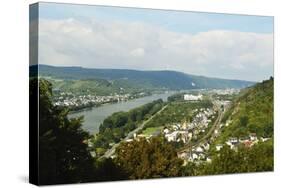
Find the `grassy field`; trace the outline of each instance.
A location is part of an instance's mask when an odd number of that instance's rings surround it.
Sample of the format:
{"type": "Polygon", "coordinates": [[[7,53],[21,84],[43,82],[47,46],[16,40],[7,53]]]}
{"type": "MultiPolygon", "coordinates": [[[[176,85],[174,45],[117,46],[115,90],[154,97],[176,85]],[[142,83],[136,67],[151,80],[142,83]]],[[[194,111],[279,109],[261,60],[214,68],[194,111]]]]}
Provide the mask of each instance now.
{"type": "Polygon", "coordinates": [[[151,135],[156,132],[161,131],[162,131],[164,127],[162,126],[158,126],[160,127],[149,127],[143,130],[142,133],[143,134],[147,136],[151,135]]]}

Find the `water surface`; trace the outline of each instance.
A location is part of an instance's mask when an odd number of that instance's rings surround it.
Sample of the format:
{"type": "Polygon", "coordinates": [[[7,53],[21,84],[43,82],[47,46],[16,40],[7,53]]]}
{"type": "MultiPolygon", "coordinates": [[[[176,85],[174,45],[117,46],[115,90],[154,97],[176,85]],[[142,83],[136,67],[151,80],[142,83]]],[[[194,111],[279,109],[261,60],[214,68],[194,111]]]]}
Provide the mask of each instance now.
{"type": "Polygon", "coordinates": [[[144,97],[123,102],[116,103],[112,104],[106,104],[99,107],[96,107],[78,112],[73,113],[69,115],[70,119],[72,117],[84,116],[83,128],[93,134],[97,133],[100,125],[106,117],[107,117],[116,112],[121,111],[129,111],[129,110],[140,106],[158,99],[162,99],[166,101],[168,96],[172,95],[175,92],[169,92],[161,94],[156,94],[149,96],[144,97]]]}

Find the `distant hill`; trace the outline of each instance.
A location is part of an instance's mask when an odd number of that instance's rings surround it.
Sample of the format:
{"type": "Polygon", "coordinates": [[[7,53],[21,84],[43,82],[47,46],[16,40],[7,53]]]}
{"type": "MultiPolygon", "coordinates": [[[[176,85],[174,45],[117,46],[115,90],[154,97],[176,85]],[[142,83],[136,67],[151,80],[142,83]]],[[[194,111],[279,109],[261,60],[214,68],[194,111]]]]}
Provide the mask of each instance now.
{"type": "Polygon", "coordinates": [[[147,88],[155,88],[176,90],[181,89],[191,89],[214,88],[218,89],[225,88],[242,88],[247,87],[254,84],[254,82],[245,81],[241,80],[234,80],[214,78],[207,77],[201,76],[197,76],[174,71],[141,71],[137,70],[117,69],[94,69],[78,67],[59,67],[44,65],[39,65],[39,67],[35,65],[30,67],[30,72],[31,76],[35,74],[38,68],[39,68],[39,76],[48,76],[60,79],[72,80],[93,79],[103,79],[109,81],[115,81],[119,83],[136,87],[147,88]]]}
{"type": "Polygon", "coordinates": [[[273,91],[274,81],[272,77],[270,79],[257,84],[253,86],[243,90],[234,102],[232,107],[226,114],[224,118],[232,121],[229,126],[224,128],[221,135],[220,134],[219,140],[223,142],[228,138],[233,136],[236,137],[241,137],[249,135],[249,133],[256,133],[258,137],[273,137],[273,116],[274,112],[273,91]]]}

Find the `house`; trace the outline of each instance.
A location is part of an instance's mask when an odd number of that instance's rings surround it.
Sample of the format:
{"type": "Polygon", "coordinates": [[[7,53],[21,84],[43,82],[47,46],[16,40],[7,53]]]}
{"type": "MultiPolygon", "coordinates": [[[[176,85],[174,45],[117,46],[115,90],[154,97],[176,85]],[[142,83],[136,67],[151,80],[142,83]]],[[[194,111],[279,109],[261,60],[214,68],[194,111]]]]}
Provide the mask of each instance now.
{"type": "Polygon", "coordinates": [[[163,130],[164,134],[168,134],[170,132],[168,128],[166,128],[163,130]]]}
{"type": "Polygon", "coordinates": [[[251,141],[256,141],[257,140],[257,136],[256,133],[250,133],[249,136],[251,141]]]}
{"type": "Polygon", "coordinates": [[[217,129],[215,129],[214,134],[217,135],[219,134],[217,133],[219,133],[217,129]]]}
{"type": "Polygon", "coordinates": [[[265,138],[261,137],[261,141],[264,142],[270,139],[271,138],[265,138]]]}
{"type": "Polygon", "coordinates": [[[198,153],[199,157],[200,160],[204,160],[206,157],[204,153],[202,152],[200,152],[198,153]]]}
{"type": "Polygon", "coordinates": [[[216,151],[220,151],[223,147],[223,145],[222,144],[218,144],[217,146],[216,144],[216,151]]]}
{"type": "Polygon", "coordinates": [[[199,153],[204,152],[204,149],[202,147],[198,146],[195,151],[197,152],[201,152],[199,153]]]}
{"type": "Polygon", "coordinates": [[[250,141],[249,137],[241,137],[243,138],[239,138],[239,142],[243,143],[249,141],[250,141]]]}
{"type": "Polygon", "coordinates": [[[189,141],[189,136],[187,135],[189,135],[188,131],[178,131],[178,136],[180,140],[178,141],[182,140],[185,144],[186,143],[189,141]]]}
{"type": "Polygon", "coordinates": [[[175,125],[172,126],[173,130],[178,130],[179,128],[179,126],[175,124],[175,125]]]}
{"type": "Polygon", "coordinates": [[[210,145],[207,141],[206,143],[204,143],[202,147],[204,148],[204,150],[208,151],[210,149],[210,145]]]}
{"type": "Polygon", "coordinates": [[[127,139],[124,141],[128,142],[132,142],[134,140],[132,139],[127,139]]]}
{"type": "Polygon", "coordinates": [[[187,125],[186,121],[184,122],[180,125],[181,130],[182,129],[187,129],[187,125]]]}
{"type": "Polygon", "coordinates": [[[239,141],[237,137],[230,137],[228,141],[226,143],[229,145],[228,143],[232,143],[232,144],[240,142],[239,141]]]}
{"type": "Polygon", "coordinates": [[[177,141],[177,139],[178,131],[175,131],[169,134],[166,134],[165,137],[168,141],[168,142],[173,141],[177,141]]]}
{"type": "Polygon", "coordinates": [[[207,157],[206,160],[206,162],[211,163],[212,161],[210,157],[207,157]]]}
{"type": "Polygon", "coordinates": [[[193,161],[198,159],[199,157],[200,156],[196,153],[192,153],[190,157],[189,158],[190,161],[193,161]]]}
{"type": "Polygon", "coordinates": [[[184,159],[188,158],[188,153],[186,152],[181,152],[183,153],[178,153],[178,158],[184,159]]]}
{"type": "Polygon", "coordinates": [[[225,126],[227,127],[233,122],[231,120],[227,120],[225,126]]]}
{"type": "Polygon", "coordinates": [[[229,146],[230,146],[231,149],[235,149],[236,147],[239,143],[239,142],[238,138],[234,137],[232,137],[225,143],[229,146]]]}

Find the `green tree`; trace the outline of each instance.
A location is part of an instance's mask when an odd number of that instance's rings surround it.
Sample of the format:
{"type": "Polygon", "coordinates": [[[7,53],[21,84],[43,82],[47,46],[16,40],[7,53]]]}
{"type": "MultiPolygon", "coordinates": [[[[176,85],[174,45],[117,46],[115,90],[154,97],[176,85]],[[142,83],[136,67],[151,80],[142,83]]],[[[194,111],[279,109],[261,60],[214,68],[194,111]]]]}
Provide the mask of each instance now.
{"type": "Polygon", "coordinates": [[[240,124],[242,127],[246,127],[248,123],[248,117],[246,116],[242,116],[239,118],[240,124]]]}
{"type": "Polygon", "coordinates": [[[160,177],[174,177],[180,175],[181,166],[183,161],[177,157],[176,151],[172,145],[167,142],[164,138],[160,137],[154,137],[148,141],[145,139],[141,139],[138,141],[126,142],[121,144],[116,150],[116,156],[117,156],[115,160],[117,164],[129,174],[131,179],[159,178],[160,177]]]}
{"type": "MultiPolygon", "coordinates": [[[[53,106],[51,101],[52,93],[52,88],[50,83],[46,80],[40,79],[39,84],[39,184],[46,184],[84,182],[92,180],[93,170],[93,165],[94,161],[91,156],[84,141],[88,138],[89,134],[81,129],[83,118],[68,119],[68,110],[53,106]]],[[[32,79],[30,85],[30,91],[31,98],[36,96],[37,87],[37,79],[32,79]]]]}

